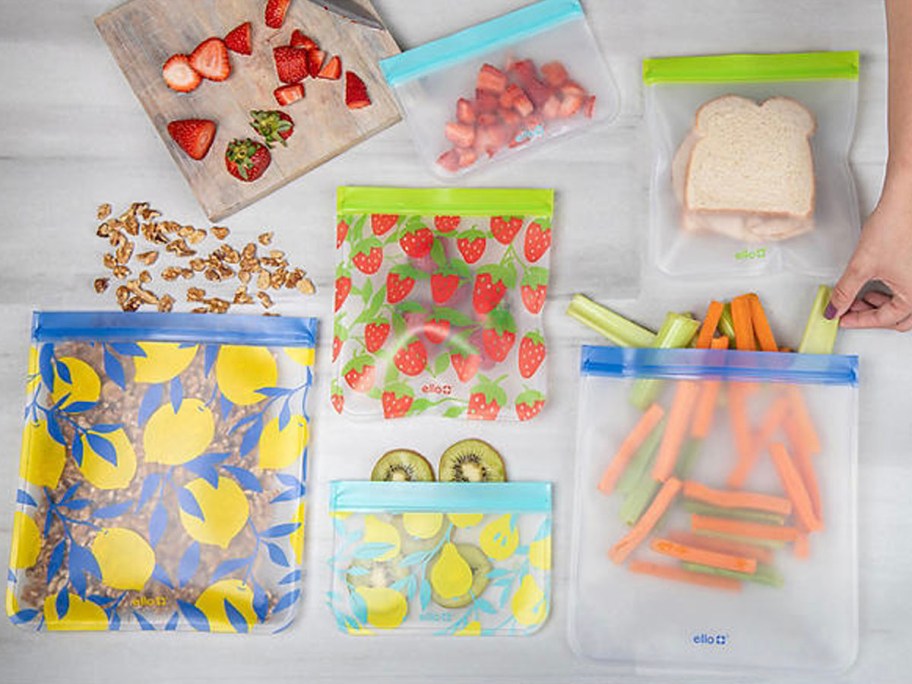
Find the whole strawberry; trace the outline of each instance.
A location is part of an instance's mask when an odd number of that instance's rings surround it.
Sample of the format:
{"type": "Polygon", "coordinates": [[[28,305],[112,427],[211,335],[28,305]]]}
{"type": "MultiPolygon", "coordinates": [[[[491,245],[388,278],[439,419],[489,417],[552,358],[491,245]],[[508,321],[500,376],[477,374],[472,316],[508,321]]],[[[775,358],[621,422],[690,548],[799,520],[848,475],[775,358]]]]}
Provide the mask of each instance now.
{"type": "Polygon", "coordinates": [[[349,273],[347,269],[340,265],[337,269],[335,285],[334,312],[338,312],[350,294],[352,287],[352,281],[349,273]]]}
{"type": "Polygon", "coordinates": [[[550,223],[543,220],[531,222],[526,232],[524,244],[524,255],[527,261],[531,263],[537,262],[548,250],[551,244],[551,230],[550,223]]]}
{"type": "Polygon", "coordinates": [[[408,376],[413,377],[422,373],[425,369],[427,365],[427,351],[423,343],[419,340],[415,339],[399,349],[394,356],[394,364],[399,371],[408,376]]]}
{"type": "Polygon", "coordinates": [[[545,359],[546,353],[546,348],[544,340],[541,334],[535,331],[526,334],[521,341],[519,349],[518,360],[518,365],[520,373],[523,378],[531,378],[537,371],[545,359]]]}
{"type": "Polygon", "coordinates": [[[225,154],[226,169],[234,177],[244,182],[253,182],[262,176],[271,163],[271,155],[269,151],[262,143],[249,139],[237,139],[228,144],[225,154]]]}
{"type": "Polygon", "coordinates": [[[406,416],[413,405],[414,399],[414,392],[409,386],[402,383],[394,383],[384,388],[381,397],[381,403],[383,410],[384,418],[389,419],[400,418],[406,416]]]}
{"type": "Polygon", "coordinates": [[[385,343],[389,335],[391,328],[390,324],[384,319],[380,318],[370,322],[364,327],[364,340],[366,349],[370,353],[375,353],[381,349],[385,343]]]}
{"type": "Polygon", "coordinates": [[[410,225],[406,227],[399,240],[399,244],[403,252],[408,256],[415,259],[422,259],[430,253],[434,243],[434,238],[433,234],[429,228],[419,222],[410,225]]]}
{"type": "Polygon", "coordinates": [[[492,217],[490,220],[490,227],[493,237],[502,244],[509,245],[521,229],[523,225],[523,221],[522,217],[492,217]]]}
{"type": "Polygon", "coordinates": [[[344,409],[344,396],[343,391],[336,380],[333,380],[331,390],[331,404],[336,412],[341,415],[344,409]]]}
{"type": "Polygon", "coordinates": [[[382,246],[377,238],[367,238],[358,243],[354,248],[352,252],[352,263],[360,272],[366,275],[372,275],[378,272],[383,262],[383,253],[382,246]]]}
{"type": "Polygon", "coordinates": [[[350,360],[343,368],[343,376],[347,384],[355,391],[361,393],[367,393],[373,386],[375,381],[376,369],[373,363],[373,358],[368,355],[359,355],[350,360]]]}
{"type": "Polygon", "coordinates": [[[344,219],[337,222],[336,235],[336,248],[340,249],[347,237],[350,227],[348,222],[344,219]]]}
{"type": "Polygon", "coordinates": [[[377,236],[382,236],[391,230],[398,223],[399,215],[372,214],[371,217],[371,226],[373,233],[377,236]]]}
{"type": "Polygon", "coordinates": [[[520,421],[527,421],[537,416],[541,411],[545,403],[545,398],[542,393],[534,390],[526,390],[519,395],[515,402],[516,415],[520,421]]]}
{"type": "Polygon", "coordinates": [[[507,291],[515,285],[516,271],[512,264],[505,266],[495,264],[478,268],[473,291],[473,308],[478,315],[485,315],[492,311],[503,299],[507,291]]]}
{"type": "Polygon", "coordinates": [[[434,220],[436,229],[442,233],[449,233],[458,229],[462,218],[458,216],[436,216],[434,220]]]}
{"type": "Polygon", "coordinates": [[[506,392],[498,385],[506,376],[493,381],[485,376],[479,376],[479,381],[472,389],[469,400],[467,415],[468,419],[481,420],[495,420],[507,400],[506,392]]]}
{"type": "Polygon", "coordinates": [[[387,302],[390,304],[395,304],[404,300],[413,290],[417,279],[421,276],[420,272],[405,263],[392,267],[387,275],[386,283],[387,293],[387,302]]]}
{"type": "Polygon", "coordinates": [[[486,241],[485,234],[476,229],[472,229],[459,234],[456,243],[458,249],[466,263],[473,264],[480,260],[486,249],[486,241]]]}
{"type": "Polygon", "coordinates": [[[542,311],[546,298],[547,292],[548,270],[540,267],[529,267],[524,273],[521,286],[521,298],[524,306],[529,313],[536,315],[542,311]]]}
{"type": "Polygon", "coordinates": [[[342,321],[345,316],[344,312],[337,315],[334,322],[334,333],[332,347],[332,362],[336,361],[341,352],[344,341],[348,338],[348,330],[343,326],[342,321]]]}
{"type": "Polygon", "coordinates": [[[435,304],[444,304],[451,298],[458,288],[460,284],[460,280],[458,275],[454,273],[449,273],[443,270],[440,270],[431,275],[430,282],[432,297],[435,304]]]}
{"type": "Polygon", "coordinates": [[[274,110],[265,111],[261,110],[254,110],[250,112],[251,118],[250,125],[264,140],[266,146],[271,149],[277,142],[287,147],[287,141],[294,132],[294,123],[292,118],[285,112],[274,110]]]}
{"type": "Polygon", "coordinates": [[[453,352],[450,357],[451,364],[460,381],[464,383],[471,381],[478,371],[482,361],[481,356],[475,353],[457,353],[453,352]]]}
{"type": "Polygon", "coordinates": [[[486,354],[494,361],[498,363],[504,361],[512,348],[516,338],[515,332],[516,328],[515,322],[511,314],[503,309],[496,309],[489,314],[482,335],[482,341],[486,354]]]}

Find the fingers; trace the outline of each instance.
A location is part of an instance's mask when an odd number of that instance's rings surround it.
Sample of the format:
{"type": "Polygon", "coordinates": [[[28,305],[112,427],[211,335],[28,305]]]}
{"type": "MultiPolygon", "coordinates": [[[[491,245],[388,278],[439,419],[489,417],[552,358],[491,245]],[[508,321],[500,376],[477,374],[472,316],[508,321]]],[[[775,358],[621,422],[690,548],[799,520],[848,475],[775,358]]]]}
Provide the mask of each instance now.
{"type": "Polygon", "coordinates": [[[862,298],[871,308],[859,311],[850,311],[843,316],[839,324],[846,328],[891,328],[899,330],[911,321],[906,320],[912,318],[912,308],[895,297],[878,292],[869,292],[862,298]]]}
{"type": "Polygon", "coordinates": [[[825,311],[824,316],[831,320],[846,313],[850,308],[855,300],[858,293],[873,275],[863,263],[862,259],[856,252],[839,281],[833,288],[828,306],[825,311]]]}

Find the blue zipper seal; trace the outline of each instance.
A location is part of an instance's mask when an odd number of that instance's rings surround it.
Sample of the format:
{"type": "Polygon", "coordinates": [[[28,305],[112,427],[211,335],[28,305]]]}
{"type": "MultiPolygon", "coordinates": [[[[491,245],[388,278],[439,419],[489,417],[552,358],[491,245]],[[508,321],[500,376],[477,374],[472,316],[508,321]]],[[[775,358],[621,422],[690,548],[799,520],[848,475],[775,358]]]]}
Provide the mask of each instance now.
{"type": "Polygon", "coordinates": [[[367,513],[380,511],[399,512],[487,513],[492,512],[517,513],[550,512],[552,508],[552,491],[550,482],[467,483],[453,482],[388,482],[366,481],[333,481],[331,485],[330,510],[367,513]]]}
{"type": "Polygon", "coordinates": [[[736,381],[858,386],[858,356],[730,351],[726,350],[628,348],[598,346],[583,346],[580,371],[584,375],[629,378],[645,377],[673,379],[714,379],[736,381]]]}
{"type": "Polygon", "coordinates": [[[380,61],[380,67],[388,84],[393,87],[435,71],[530,37],[569,21],[585,16],[579,0],[543,0],[536,3],[380,61]]]}
{"type": "Polygon", "coordinates": [[[271,317],[244,315],[205,315],[185,313],[123,312],[34,312],[32,323],[32,340],[39,343],[70,341],[163,341],[187,343],[210,343],[267,346],[290,346],[315,347],[317,324],[317,318],[271,317]]]}

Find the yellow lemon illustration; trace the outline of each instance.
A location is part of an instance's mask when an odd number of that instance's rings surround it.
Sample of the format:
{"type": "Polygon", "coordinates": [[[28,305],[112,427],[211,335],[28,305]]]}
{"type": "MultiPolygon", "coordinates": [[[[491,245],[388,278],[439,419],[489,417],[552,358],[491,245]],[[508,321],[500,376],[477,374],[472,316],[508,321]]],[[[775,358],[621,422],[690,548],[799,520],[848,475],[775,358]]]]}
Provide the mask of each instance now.
{"type": "Polygon", "coordinates": [[[268,422],[264,427],[259,440],[259,466],[264,469],[283,469],[293,464],[301,455],[308,441],[308,425],[303,416],[293,415],[283,429],[279,430],[279,419],[275,418],[268,422]]]}
{"type": "Polygon", "coordinates": [[[550,570],[551,566],[551,536],[549,535],[539,540],[533,541],[529,547],[529,561],[532,566],[541,569],[550,570]]]}
{"type": "Polygon", "coordinates": [[[44,615],[46,627],[50,631],[104,631],[108,629],[108,619],[103,609],[96,604],[88,600],[84,601],[77,595],[69,594],[69,606],[63,618],[59,618],[56,607],[57,593],[44,598],[44,615]]]}
{"type": "Polygon", "coordinates": [[[362,544],[387,544],[391,546],[389,550],[377,556],[372,560],[381,561],[389,560],[400,553],[401,539],[398,531],[394,526],[378,519],[375,516],[367,515],[364,521],[364,534],[362,540],[362,544]]]}
{"type": "Polygon", "coordinates": [[[228,400],[237,405],[252,405],[264,399],[264,395],[257,393],[258,389],[276,386],[278,375],[276,362],[269,350],[263,347],[225,345],[220,348],[216,362],[216,377],[219,388],[228,400]]]}
{"type": "Polygon", "coordinates": [[[407,513],[403,514],[403,526],[408,534],[419,539],[429,539],[435,537],[441,528],[444,516],[440,513],[430,513],[407,513]]]}
{"type": "Polygon", "coordinates": [[[54,371],[55,375],[54,386],[51,397],[55,403],[64,397],[68,396],[61,406],[66,407],[72,404],[85,402],[94,403],[99,400],[101,388],[101,381],[95,370],[83,360],[72,357],[64,357],[57,360],[66,367],[69,372],[69,383],[63,380],[57,370],[58,365],[54,364],[54,371]]]}
{"type": "Polygon", "coordinates": [[[480,636],[482,631],[481,623],[477,621],[468,622],[465,627],[454,633],[458,636],[480,636]]]}
{"type": "Polygon", "coordinates": [[[114,432],[100,435],[114,446],[118,464],[114,465],[99,455],[93,450],[85,436],[80,438],[83,449],[83,461],[80,467],[82,474],[91,484],[100,489],[108,490],[125,488],[132,480],[136,472],[137,462],[135,451],[132,444],[123,429],[119,429],[114,432]]]}
{"type": "Polygon", "coordinates": [[[290,536],[289,540],[294,553],[297,565],[301,565],[304,549],[304,536],[306,517],[305,501],[301,500],[292,522],[301,524],[290,536]]]}
{"type": "Polygon", "coordinates": [[[27,393],[32,393],[36,388],[40,381],[39,362],[39,356],[38,349],[33,346],[29,348],[28,358],[27,381],[27,393]]]}
{"type": "Polygon", "coordinates": [[[108,587],[125,590],[142,590],[152,574],[156,561],[154,551],[146,540],[135,531],[125,528],[110,528],[101,530],[91,544],[91,550],[97,561],[102,575],[102,582],[108,587]]]}
{"type": "Polygon", "coordinates": [[[521,624],[527,626],[537,625],[543,622],[547,614],[547,607],[544,594],[531,575],[526,575],[522,580],[519,588],[511,600],[511,609],[516,620],[521,624]]]}
{"type": "Polygon", "coordinates": [[[188,483],[185,487],[193,496],[203,514],[203,521],[181,509],[179,513],[181,522],[187,533],[195,540],[203,543],[227,548],[231,541],[243,528],[247,522],[249,514],[249,505],[246,497],[241,489],[233,480],[219,476],[217,488],[213,488],[205,479],[199,478],[188,483]]]}
{"type": "Polygon", "coordinates": [[[166,402],[155,411],[147,422],[143,436],[143,443],[146,461],[171,465],[179,465],[194,459],[205,451],[213,439],[215,427],[214,418],[209,408],[199,399],[184,399],[181,403],[179,410],[175,412],[171,402],[166,402]]]}
{"type": "Polygon", "coordinates": [[[315,348],[307,348],[299,347],[297,348],[285,348],[284,351],[293,361],[303,366],[313,366],[315,357],[315,348]]]}
{"type": "Polygon", "coordinates": [[[257,618],[253,606],[253,592],[251,587],[243,581],[236,579],[225,579],[214,583],[205,589],[194,603],[207,617],[211,632],[233,632],[237,631],[227,614],[225,606],[226,600],[237,610],[244,619],[249,627],[257,622],[257,618]]]}
{"type": "Polygon", "coordinates": [[[183,347],[181,343],[139,342],[138,346],[145,352],[146,356],[133,356],[133,360],[135,372],[134,381],[138,383],[162,383],[168,381],[181,374],[191,364],[197,353],[198,349],[197,345],[183,347]]]}
{"type": "Polygon", "coordinates": [[[440,557],[435,561],[429,574],[430,583],[433,590],[444,599],[450,599],[467,594],[472,587],[473,575],[472,569],[460,554],[453,543],[447,542],[442,548],[440,557]]]}
{"type": "Polygon", "coordinates": [[[384,587],[359,587],[356,591],[363,600],[367,608],[367,621],[370,625],[382,629],[393,629],[401,625],[408,611],[406,599],[400,592],[384,587]]]}
{"type": "Polygon", "coordinates": [[[24,428],[19,472],[20,478],[34,485],[53,489],[57,487],[66,462],[66,447],[56,441],[50,436],[46,420],[41,420],[36,423],[30,422],[24,428]]]}
{"type": "Polygon", "coordinates": [[[480,523],[483,519],[484,515],[480,513],[451,513],[447,516],[454,526],[458,528],[470,528],[480,523]]]}
{"type": "Polygon", "coordinates": [[[12,534],[10,568],[15,569],[25,569],[34,566],[37,561],[42,546],[42,534],[35,520],[21,511],[15,511],[12,534]]]}
{"type": "Polygon", "coordinates": [[[8,616],[13,616],[20,611],[17,599],[10,584],[8,584],[6,591],[6,611],[8,616]]]}
{"type": "Polygon", "coordinates": [[[519,535],[512,523],[511,515],[505,514],[490,522],[482,531],[479,542],[484,553],[494,560],[504,560],[510,557],[516,550],[519,544],[519,535]]]}

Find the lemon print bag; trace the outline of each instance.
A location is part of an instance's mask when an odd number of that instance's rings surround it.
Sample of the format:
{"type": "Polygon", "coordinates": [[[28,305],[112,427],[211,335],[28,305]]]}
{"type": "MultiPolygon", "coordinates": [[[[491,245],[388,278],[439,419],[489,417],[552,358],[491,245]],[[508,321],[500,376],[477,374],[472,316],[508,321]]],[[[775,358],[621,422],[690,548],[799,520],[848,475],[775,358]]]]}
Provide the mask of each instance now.
{"type": "Polygon", "coordinates": [[[548,617],[551,594],[551,541],[552,507],[550,482],[489,483],[341,481],[332,483],[330,510],[334,526],[334,555],[330,560],[333,582],[327,599],[340,631],[354,635],[421,633],[448,636],[530,635],[538,630],[548,617]]]}
{"type": "Polygon", "coordinates": [[[37,630],[189,630],[219,632],[277,631],[291,623],[301,594],[305,480],[309,427],[307,400],[312,381],[316,319],[140,313],[36,313],[33,322],[20,467],[6,598],[7,613],[13,623],[37,630]]]}

